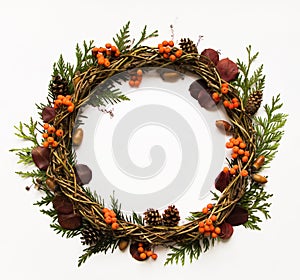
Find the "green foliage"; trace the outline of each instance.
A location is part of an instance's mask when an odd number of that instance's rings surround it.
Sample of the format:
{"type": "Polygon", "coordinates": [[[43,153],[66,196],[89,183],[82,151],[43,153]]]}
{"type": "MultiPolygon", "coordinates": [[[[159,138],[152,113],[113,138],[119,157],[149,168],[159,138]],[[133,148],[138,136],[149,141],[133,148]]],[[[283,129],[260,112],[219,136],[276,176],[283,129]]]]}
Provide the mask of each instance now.
{"type": "Polygon", "coordinates": [[[177,247],[171,247],[171,252],[169,253],[168,254],[164,265],[172,264],[174,263],[179,264],[177,263],[181,262],[182,266],[184,265],[186,260],[187,255],[191,264],[193,260],[194,260],[198,259],[202,252],[206,252],[210,247],[214,245],[214,241],[212,238],[211,240],[206,237],[201,238],[203,239],[197,240],[199,239],[188,242],[178,244],[177,247]]]}
{"type": "Polygon", "coordinates": [[[238,90],[241,90],[241,98],[244,104],[245,104],[250,94],[256,91],[263,91],[265,84],[265,75],[263,75],[263,65],[261,65],[252,73],[250,73],[252,65],[257,58],[260,52],[256,52],[253,56],[251,53],[251,46],[250,46],[246,48],[248,56],[248,61],[245,63],[238,59],[237,62],[240,72],[239,76],[233,84],[235,85],[238,90]]]}
{"type": "Polygon", "coordinates": [[[120,30],[118,34],[113,38],[113,40],[116,45],[121,53],[125,53],[129,51],[132,48],[136,48],[140,47],[143,42],[148,39],[153,37],[157,37],[158,35],[158,31],[156,30],[149,34],[147,34],[147,26],[146,24],[141,32],[141,35],[137,43],[132,46],[131,46],[134,41],[135,40],[131,41],[130,38],[130,28],[129,30],[130,25],[130,21],[128,21],[120,30]]]}
{"type": "Polygon", "coordinates": [[[31,142],[35,145],[33,146],[38,146],[39,144],[37,138],[36,130],[37,126],[37,122],[32,120],[34,119],[32,118],[30,118],[30,120],[29,124],[24,123],[20,122],[19,125],[20,126],[14,126],[14,127],[17,131],[15,134],[15,135],[24,140],[26,140],[31,142]]]}
{"type": "Polygon", "coordinates": [[[94,254],[101,252],[107,253],[108,250],[111,250],[112,253],[118,245],[118,239],[114,238],[112,235],[103,233],[101,236],[100,240],[94,245],[90,246],[82,251],[85,253],[79,257],[78,264],[79,268],[84,262],[85,264],[86,260],[94,254]]]}
{"type": "Polygon", "coordinates": [[[266,115],[264,118],[259,116],[254,118],[254,126],[256,133],[256,156],[264,155],[266,159],[263,168],[268,167],[268,165],[274,158],[276,153],[277,153],[280,142],[284,134],[283,128],[287,120],[287,115],[282,113],[278,113],[278,110],[284,105],[280,101],[280,95],[276,95],[278,96],[272,98],[272,102],[270,106],[267,103],[264,108],[266,115]]]}
{"type": "Polygon", "coordinates": [[[248,185],[246,191],[244,195],[241,199],[239,203],[242,207],[248,210],[248,221],[244,224],[244,227],[257,230],[261,230],[258,224],[262,222],[259,212],[264,215],[265,219],[270,219],[269,208],[272,205],[268,201],[273,195],[266,192],[266,191],[262,185],[255,182],[248,185]]]}
{"type": "Polygon", "coordinates": [[[50,226],[54,231],[57,234],[61,235],[62,237],[66,237],[67,239],[76,237],[76,236],[80,235],[81,232],[80,229],[72,230],[65,229],[61,227],[58,223],[52,223],[54,224],[50,224],[50,226]]]}
{"type": "Polygon", "coordinates": [[[95,60],[94,59],[91,51],[94,46],[94,41],[91,41],[87,44],[85,40],[83,43],[83,49],[79,47],[78,43],[76,46],[76,52],[77,64],[75,68],[75,74],[78,70],[81,74],[82,73],[88,70],[91,66],[95,64],[95,60]]]}

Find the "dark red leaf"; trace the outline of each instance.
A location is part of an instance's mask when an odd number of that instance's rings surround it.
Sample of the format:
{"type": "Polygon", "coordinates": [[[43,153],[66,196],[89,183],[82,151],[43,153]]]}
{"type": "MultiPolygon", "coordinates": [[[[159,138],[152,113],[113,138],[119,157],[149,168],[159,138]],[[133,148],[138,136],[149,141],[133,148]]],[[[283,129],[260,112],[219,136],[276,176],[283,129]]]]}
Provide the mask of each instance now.
{"type": "Polygon", "coordinates": [[[216,189],[220,191],[221,192],[223,192],[225,188],[226,188],[230,181],[230,176],[229,172],[224,172],[222,170],[216,178],[215,181],[215,185],[216,189]]]}
{"type": "Polygon", "coordinates": [[[201,55],[206,57],[210,60],[211,60],[216,66],[219,60],[219,53],[213,49],[209,48],[202,51],[201,55]]]}
{"type": "Polygon", "coordinates": [[[75,167],[76,179],[79,185],[83,185],[87,184],[91,181],[92,177],[92,172],[90,168],[86,165],[82,164],[77,164],[75,167]]]}
{"type": "Polygon", "coordinates": [[[233,226],[237,226],[243,224],[248,221],[248,211],[242,207],[237,205],[236,205],[232,212],[229,215],[226,219],[225,221],[233,226]]]}
{"type": "Polygon", "coordinates": [[[48,123],[53,121],[56,115],[56,112],[54,107],[45,107],[42,112],[42,118],[45,123],[48,123]]]}
{"type": "Polygon", "coordinates": [[[54,209],[59,213],[62,214],[68,214],[73,213],[73,205],[70,199],[64,195],[60,194],[56,194],[52,202],[53,204],[54,209]]]}
{"type": "Polygon", "coordinates": [[[233,80],[237,77],[238,73],[238,69],[237,64],[227,58],[224,59],[223,59],[218,62],[216,67],[218,71],[221,78],[228,82],[233,80]]]}
{"type": "Polygon", "coordinates": [[[219,226],[221,230],[220,236],[219,234],[220,238],[225,239],[229,239],[232,235],[234,230],[233,229],[232,225],[226,222],[224,222],[219,226]]]}
{"type": "Polygon", "coordinates": [[[40,146],[38,146],[32,150],[32,158],[36,166],[41,170],[47,170],[48,167],[50,163],[50,150],[51,149],[40,146]]]}
{"type": "Polygon", "coordinates": [[[82,218],[79,214],[75,213],[70,213],[72,214],[58,214],[58,222],[61,226],[62,228],[70,230],[74,230],[80,227],[81,227],[82,223],[82,218]]]}

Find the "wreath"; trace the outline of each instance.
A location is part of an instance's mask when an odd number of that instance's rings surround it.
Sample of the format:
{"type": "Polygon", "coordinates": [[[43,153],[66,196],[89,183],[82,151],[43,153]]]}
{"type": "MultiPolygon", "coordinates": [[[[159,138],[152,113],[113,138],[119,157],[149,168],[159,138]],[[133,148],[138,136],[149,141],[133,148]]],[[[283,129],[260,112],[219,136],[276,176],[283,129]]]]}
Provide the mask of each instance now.
{"type": "Polygon", "coordinates": [[[153,48],[143,44],[146,39],[157,37],[159,32],[148,33],[146,25],[143,29],[139,40],[130,40],[129,21],[120,30],[113,39],[114,44],[107,43],[102,47],[95,47],[93,41],[83,43],[83,48],[76,46],[77,65],[65,63],[62,55],[54,66],[46,104],[36,105],[42,121],[35,121],[31,118],[29,123],[21,123],[15,127],[17,136],[31,142],[30,147],[11,149],[19,158],[19,163],[36,167],[30,170],[16,172],[24,178],[31,178],[34,186],[44,195],[35,203],[41,211],[52,219],[51,228],[57,233],[68,238],[79,236],[85,248],[78,262],[79,266],[93,254],[117,249],[124,250],[129,246],[132,257],[139,261],[157,258],[156,248],[162,246],[169,249],[165,264],[180,262],[184,264],[185,258],[198,259],[201,253],[206,251],[218,241],[229,239],[232,235],[234,226],[242,225],[247,228],[258,229],[263,217],[270,218],[269,209],[271,195],[264,186],[268,179],[260,172],[269,165],[278,150],[279,143],[284,133],[283,129],[288,115],[277,112],[282,106],[279,94],[273,97],[270,105],[263,105],[265,116],[256,114],[261,105],[265,81],[262,65],[253,71],[252,66],[259,53],[252,54],[251,46],[247,47],[248,60],[244,62],[238,59],[236,63],[227,58],[220,59],[218,52],[212,49],[206,49],[199,53],[198,48],[190,38],[182,38],[176,47],[173,40],[165,40],[153,48]],[[82,109],[87,103],[97,108],[129,99],[117,89],[114,82],[128,82],[131,87],[138,87],[147,71],[147,67],[156,67],[163,70],[163,78],[167,81],[176,81],[181,73],[194,75],[198,78],[189,86],[190,94],[199,102],[200,106],[208,110],[214,106],[226,113],[227,120],[216,120],[216,126],[224,131],[228,138],[226,148],[230,151],[225,166],[216,177],[211,202],[192,212],[183,222],[175,205],[171,205],[161,213],[158,209],[148,208],[143,215],[133,212],[129,215],[123,213],[118,198],[111,196],[111,207],[105,207],[104,199],[89,189],[88,184],[92,177],[92,171],[88,166],[77,162],[74,146],[80,146],[84,133],[76,121],[82,109]]]}

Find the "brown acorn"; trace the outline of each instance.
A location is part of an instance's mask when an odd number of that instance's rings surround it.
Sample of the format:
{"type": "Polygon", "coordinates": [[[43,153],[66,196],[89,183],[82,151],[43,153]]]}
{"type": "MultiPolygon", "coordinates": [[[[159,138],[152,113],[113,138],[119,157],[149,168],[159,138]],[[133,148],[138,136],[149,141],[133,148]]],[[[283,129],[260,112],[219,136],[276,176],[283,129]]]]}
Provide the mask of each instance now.
{"type": "Polygon", "coordinates": [[[224,120],[217,120],[215,123],[217,128],[218,128],[226,133],[227,135],[232,134],[233,130],[233,126],[231,124],[224,120]]]}
{"type": "Polygon", "coordinates": [[[265,160],[265,156],[261,155],[255,160],[255,162],[253,164],[253,168],[256,170],[260,169],[263,164],[264,164],[265,160]]]}
{"type": "Polygon", "coordinates": [[[56,190],[57,186],[54,179],[50,178],[47,178],[46,180],[46,184],[49,190],[53,192],[56,190]]]}
{"type": "Polygon", "coordinates": [[[78,146],[80,146],[82,142],[83,138],[83,129],[81,128],[77,128],[74,133],[72,137],[72,141],[73,145],[78,146]]]}
{"type": "Polygon", "coordinates": [[[129,241],[125,239],[121,239],[118,244],[119,249],[122,251],[123,251],[128,247],[129,243],[129,241]]]}
{"type": "Polygon", "coordinates": [[[252,177],[253,180],[258,183],[263,184],[267,183],[268,182],[267,178],[261,175],[257,174],[253,174],[252,177]]]}

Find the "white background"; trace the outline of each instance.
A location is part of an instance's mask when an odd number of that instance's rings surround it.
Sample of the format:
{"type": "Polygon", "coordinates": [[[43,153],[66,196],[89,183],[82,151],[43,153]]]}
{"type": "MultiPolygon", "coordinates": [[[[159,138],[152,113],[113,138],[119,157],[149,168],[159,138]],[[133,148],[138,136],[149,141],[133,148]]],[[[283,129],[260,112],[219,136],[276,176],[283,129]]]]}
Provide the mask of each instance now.
{"type": "Polygon", "coordinates": [[[1,103],[0,124],[1,129],[0,162],[1,186],[0,279],[75,279],[102,279],[106,278],[139,279],[180,279],[184,277],[234,279],[273,279],[284,279],[290,275],[296,280],[299,270],[299,226],[298,222],[299,188],[299,111],[298,107],[299,93],[299,26],[300,26],[297,2],[292,0],[272,1],[137,1],[29,1],[0,1],[0,56],[1,103]],[[13,171],[20,169],[13,154],[9,153],[8,149],[22,145],[13,135],[13,128],[20,120],[27,121],[30,116],[36,116],[34,104],[45,100],[53,63],[62,52],[68,61],[74,61],[74,52],[75,44],[84,40],[94,39],[98,45],[108,42],[129,19],[132,23],[132,34],[136,36],[144,24],[148,24],[150,30],[159,29],[160,36],[154,43],[170,37],[170,24],[174,24],[176,41],[183,37],[189,37],[196,42],[199,35],[205,36],[199,48],[210,47],[221,50],[222,54],[234,60],[238,57],[245,58],[245,48],[250,44],[261,53],[259,61],[265,64],[266,82],[265,101],[270,100],[271,96],[281,92],[284,104],[283,111],[289,114],[285,135],[276,158],[269,173],[269,182],[267,187],[274,195],[271,209],[272,219],[262,223],[262,231],[251,231],[238,227],[229,242],[219,244],[191,265],[187,262],[185,266],[163,266],[165,252],[160,254],[156,262],[139,263],[132,259],[128,253],[100,254],[91,258],[81,268],[77,268],[77,260],[82,251],[82,247],[78,239],[66,240],[55,234],[49,227],[49,218],[39,213],[38,208],[32,205],[40,195],[36,192],[23,190],[26,183],[15,175],[13,171]]]}

